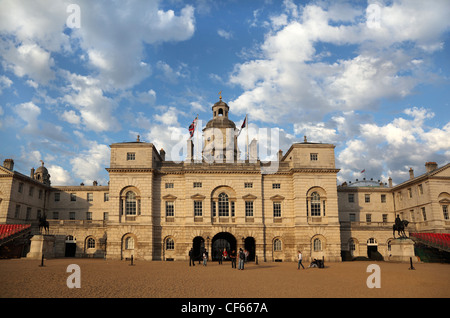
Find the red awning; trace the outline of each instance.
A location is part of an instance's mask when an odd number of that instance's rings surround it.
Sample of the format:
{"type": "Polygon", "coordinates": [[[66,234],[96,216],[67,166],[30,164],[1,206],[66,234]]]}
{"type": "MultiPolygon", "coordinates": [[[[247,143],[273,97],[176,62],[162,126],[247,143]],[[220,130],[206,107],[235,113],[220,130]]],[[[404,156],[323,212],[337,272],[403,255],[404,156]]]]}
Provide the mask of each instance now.
{"type": "Polygon", "coordinates": [[[410,236],[414,237],[420,240],[425,243],[427,243],[435,247],[440,248],[446,250],[450,249],[450,234],[444,233],[410,233],[410,236]]]}
{"type": "Polygon", "coordinates": [[[31,225],[29,224],[0,224],[0,240],[7,238],[22,231],[27,229],[31,227],[31,225]]]}

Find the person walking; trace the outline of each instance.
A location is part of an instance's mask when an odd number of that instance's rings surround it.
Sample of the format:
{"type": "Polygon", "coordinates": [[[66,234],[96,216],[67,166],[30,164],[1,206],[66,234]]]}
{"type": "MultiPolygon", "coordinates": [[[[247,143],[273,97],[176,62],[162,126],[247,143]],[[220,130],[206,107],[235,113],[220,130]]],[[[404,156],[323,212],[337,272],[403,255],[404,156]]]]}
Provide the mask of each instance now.
{"type": "Polygon", "coordinates": [[[244,270],[245,253],[243,251],[241,247],[239,250],[239,261],[238,270],[244,270]]]}
{"type": "Polygon", "coordinates": [[[220,250],[219,253],[219,257],[218,261],[219,265],[221,265],[223,260],[223,250],[220,250]]]}
{"type": "Polygon", "coordinates": [[[192,266],[195,266],[194,260],[193,249],[191,248],[189,252],[189,265],[190,267],[192,263],[192,266]]]}
{"type": "Polygon", "coordinates": [[[298,252],[298,268],[299,270],[301,265],[303,269],[305,269],[302,263],[302,254],[300,250],[298,252]]]}
{"type": "Polygon", "coordinates": [[[203,266],[207,266],[207,256],[208,258],[207,254],[206,249],[203,253],[203,266]]]}
{"type": "Polygon", "coordinates": [[[232,251],[230,254],[231,264],[232,268],[236,268],[236,252],[237,251],[233,250],[232,251]]]}

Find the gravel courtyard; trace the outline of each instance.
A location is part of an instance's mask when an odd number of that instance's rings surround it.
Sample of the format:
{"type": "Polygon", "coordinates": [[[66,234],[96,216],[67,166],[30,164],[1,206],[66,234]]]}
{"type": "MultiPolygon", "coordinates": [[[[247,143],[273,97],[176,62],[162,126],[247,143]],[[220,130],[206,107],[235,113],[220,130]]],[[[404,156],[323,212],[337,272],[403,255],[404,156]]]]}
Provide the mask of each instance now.
{"type": "Polygon", "coordinates": [[[297,264],[292,262],[274,263],[247,264],[244,271],[233,269],[228,261],[223,264],[210,262],[206,267],[199,265],[189,267],[188,262],[136,261],[133,267],[130,262],[96,259],[65,258],[45,260],[45,267],[40,267],[40,261],[23,259],[0,260],[0,298],[80,298],[259,298],[389,298],[450,298],[450,264],[414,263],[415,270],[409,270],[409,263],[367,262],[326,263],[324,269],[312,268],[297,271],[297,264]],[[68,288],[67,279],[73,272],[66,272],[69,264],[77,264],[80,268],[81,288],[68,288]],[[367,267],[371,264],[380,265],[380,288],[368,288],[366,281],[373,271],[367,272],[367,267]]]}

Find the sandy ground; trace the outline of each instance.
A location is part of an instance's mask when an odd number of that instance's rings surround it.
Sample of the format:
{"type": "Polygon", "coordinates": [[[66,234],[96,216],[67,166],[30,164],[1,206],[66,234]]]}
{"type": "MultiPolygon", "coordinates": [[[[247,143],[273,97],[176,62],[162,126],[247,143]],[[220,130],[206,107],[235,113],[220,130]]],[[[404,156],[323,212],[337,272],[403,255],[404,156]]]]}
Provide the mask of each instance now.
{"type": "Polygon", "coordinates": [[[316,298],[382,298],[450,298],[450,264],[414,263],[415,270],[409,270],[409,263],[367,262],[326,263],[325,269],[309,268],[297,271],[297,264],[292,262],[274,263],[247,264],[244,271],[232,269],[230,263],[219,264],[210,262],[206,267],[199,265],[189,267],[188,262],[136,261],[134,266],[130,266],[130,262],[105,260],[68,258],[45,260],[45,267],[40,267],[40,261],[23,259],[0,260],[0,298],[26,298],[30,297],[61,298],[190,298],[316,298]],[[69,264],[79,264],[81,288],[68,288],[66,281],[71,274],[66,271],[69,264]],[[368,288],[366,281],[373,271],[367,272],[367,267],[371,264],[380,265],[380,288],[368,288]]]}

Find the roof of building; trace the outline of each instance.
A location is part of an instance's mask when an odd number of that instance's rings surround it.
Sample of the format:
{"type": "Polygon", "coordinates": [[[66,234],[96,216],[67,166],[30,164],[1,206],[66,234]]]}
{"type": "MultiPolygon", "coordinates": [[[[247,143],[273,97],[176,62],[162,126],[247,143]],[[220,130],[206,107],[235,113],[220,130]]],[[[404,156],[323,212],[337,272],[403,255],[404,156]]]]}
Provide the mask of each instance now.
{"type": "Polygon", "coordinates": [[[7,238],[11,236],[27,229],[31,227],[31,224],[0,224],[0,240],[7,238]]]}

